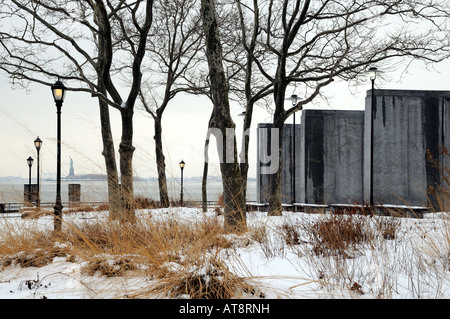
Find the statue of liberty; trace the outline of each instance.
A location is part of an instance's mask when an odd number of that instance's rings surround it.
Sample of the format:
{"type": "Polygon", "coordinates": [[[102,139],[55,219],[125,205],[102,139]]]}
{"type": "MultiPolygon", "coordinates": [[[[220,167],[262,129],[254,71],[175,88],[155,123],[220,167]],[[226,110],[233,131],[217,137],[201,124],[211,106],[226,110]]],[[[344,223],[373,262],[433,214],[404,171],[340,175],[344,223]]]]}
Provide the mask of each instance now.
{"type": "Polygon", "coordinates": [[[73,161],[71,157],[70,158],[70,168],[68,178],[74,178],[75,176],[74,172],[73,161]]]}

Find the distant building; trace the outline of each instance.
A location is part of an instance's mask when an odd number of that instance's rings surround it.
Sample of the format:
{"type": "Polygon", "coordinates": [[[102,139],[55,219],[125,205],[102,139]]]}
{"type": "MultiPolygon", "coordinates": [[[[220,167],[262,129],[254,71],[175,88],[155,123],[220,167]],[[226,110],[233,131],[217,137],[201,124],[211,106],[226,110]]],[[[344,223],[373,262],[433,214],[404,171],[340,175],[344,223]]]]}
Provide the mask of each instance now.
{"type": "MultiPolygon", "coordinates": [[[[363,157],[364,111],[307,110],[303,110],[301,117],[301,124],[297,124],[295,130],[295,158],[293,154],[293,124],[285,124],[283,131],[282,154],[282,203],[306,203],[315,204],[346,203],[350,201],[361,202],[363,198],[363,157]]],[[[257,175],[257,202],[262,203],[267,203],[270,191],[268,187],[272,174],[261,174],[259,169],[257,175]]],[[[258,154],[261,148],[267,148],[267,140],[260,138],[258,142],[258,154]]],[[[272,124],[259,124],[258,128],[264,130],[270,130],[272,124]]]]}
{"type": "MultiPolygon", "coordinates": [[[[450,151],[450,91],[375,90],[374,129],[374,144],[371,152],[370,138],[371,122],[371,91],[366,92],[365,111],[323,110],[302,110],[301,123],[295,126],[295,156],[293,156],[293,135],[292,124],[285,124],[282,143],[282,203],[340,204],[369,202],[370,189],[370,155],[373,154],[373,195],[375,204],[414,205],[426,206],[437,203],[427,191],[444,183],[443,170],[449,166],[449,159],[444,157],[440,151],[443,146],[450,151]],[[436,167],[427,155],[432,156],[440,164],[436,167]]],[[[261,154],[271,153],[270,124],[258,124],[257,203],[268,203],[268,186],[272,175],[261,173],[262,169],[270,164],[260,160],[261,154]]]]}
{"type": "MultiPolygon", "coordinates": [[[[396,90],[375,90],[374,128],[373,163],[373,192],[374,202],[402,205],[427,205],[430,200],[436,206],[435,199],[429,196],[429,190],[443,183],[443,169],[448,166],[448,158],[443,157],[440,150],[444,147],[450,150],[450,91],[396,90]],[[439,164],[437,168],[427,155],[432,156],[439,164]]],[[[368,91],[365,103],[366,116],[365,120],[364,159],[364,193],[367,200],[370,181],[370,133],[371,91],[368,91]]]]}

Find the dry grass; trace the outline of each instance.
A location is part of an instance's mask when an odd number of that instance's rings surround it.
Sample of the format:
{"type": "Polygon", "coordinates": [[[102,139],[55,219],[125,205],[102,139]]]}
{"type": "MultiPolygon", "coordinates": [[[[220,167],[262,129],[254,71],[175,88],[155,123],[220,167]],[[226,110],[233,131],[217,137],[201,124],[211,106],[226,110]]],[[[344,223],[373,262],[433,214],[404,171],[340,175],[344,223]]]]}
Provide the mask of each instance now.
{"type": "Polygon", "coordinates": [[[42,267],[52,262],[54,257],[65,257],[70,261],[74,260],[70,248],[64,245],[60,245],[58,241],[53,237],[40,232],[27,231],[22,233],[17,232],[4,236],[1,244],[0,245],[0,269],[15,264],[24,267],[42,267]]]}
{"type": "Polygon", "coordinates": [[[109,209],[109,204],[107,203],[101,203],[103,204],[93,205],[82,204],[75,207],[72,207],[65,210],[64,211],[65,214],[81,212],[97,212],[108,211],[109,209]]]}
{"type": "Polygon", "coordinates": [[[363,216],[353,215],[340,215],[331,214],[312,222],[303,224],[303,231],[308,234],[309,241],[312,245],[312,251],[317,255],[329,256],[337,254],[345,256],[350,256],[359,249],[361,245],[373,238],[373,234],[367,224],[367,218],[363,216]]]}
{"type": "Polygon", "coordinates": [[[223,232],[223,225],[216,217],[206,218],[196,222],[184,222],[170,218],[158,221],[149,216],[132,224],[120,223],[106,219],[65,224],[65,232],[59,236],[32,230],[25,231],[13,231],[3,236],[0,246],[0,269],[13,265],[24,267],[42,267],[52,262],[54,257],[65,257],[67,261],[84,261],[82,270],[84,274],[111,277],[121,276],[128,272],[137,272],[142,276],[150,278],[152,283],[148,288],[129,294],[134,297],[168,296],[173,298],[185,296],[192,298],[237,298],[253,291],[251,285],[230,271],[220,258],[222,250],[231,248],[239,243],[223,232]]]}
{"type": "MultiPolygon", "coordinates": [[[[242,298],[250,295],[255,294],[255,289],[243,279],[231,272],[225,264],[217,256],[208,254],[201,257],[191,258],[171,262],[167,264],[164,276],[161,276],[155,285],[151,288],[151,292],[159,294],[165,297],[173,298],[188,297],[192,299],[219,299],[242,298]]],[[[134,296],[139,296],[146,293],[141,291],[134,296]]]]}
{"type": "MultiPolygon", "coordinates": [[[[128,291],[128,296],[138,298],[154,297],[173,298],[243,298],[263,296],[245,278],[230,271],[224,260],[240,248],[254,244],[267,259],[286,256],[288,251],[294,251],[303,265],[308,264],[309,276],[318,282],[333,288],[344,287],[352,293],[361,294],[369,291],[381,298],[388,298],[395,294],[399,272],[412,283],[419,277],[438,283],[446,282],[446,272],[450,270],[450,224],[448,219],[442,219],[435,227],[440,230],[435,238],[428,235],[428,228],[424,228],[421,234],[423,240],[420,249],[404,256],[388,254],[389,248],[406,252],[400,231],[403,219],[393,217],[377,216],[363,209],[327,214],[323,211],[305,218],[286,219],[280,225],[267,222],[250,224],[247,233],[232,236],[224,230],[223,216],[206,217],[187,222],[180,218],[168,215],[163,218],[153,217],[151,212],[141,214],[133,224],[98,218],[68,222],[64,226],[64,233],[58,236],[34,229],[17,229],[12,225],[0,237],[0,270],[13,265],[24,267],[42,267],[52,262],[55,257],[65,258],[69,262],[83,262],[82,273],[89,276],[117,277],[132,273],[147,279],[148,285],[138,291],[128,291]],[[375,268],[372,273],[377,279],[370,283],[365,276],[368,266],[375,268]]],[[[445,211],[450,201],[447,185],[441,185],[435,197],[441,206],[441,211],[445,211]]],[[[157,208],[153,200],[139,197],[134,200],[138,208],[157,208]]],[[[107,206],[94,207],[79,207],[66,211],[71,213],[108,210],[107,206]]],[[[28,218],[38,218],[45,216],[45,212],[30,211],[28,218]]],[[[443,289],[436,287],[437,295],[443,289]]]]}

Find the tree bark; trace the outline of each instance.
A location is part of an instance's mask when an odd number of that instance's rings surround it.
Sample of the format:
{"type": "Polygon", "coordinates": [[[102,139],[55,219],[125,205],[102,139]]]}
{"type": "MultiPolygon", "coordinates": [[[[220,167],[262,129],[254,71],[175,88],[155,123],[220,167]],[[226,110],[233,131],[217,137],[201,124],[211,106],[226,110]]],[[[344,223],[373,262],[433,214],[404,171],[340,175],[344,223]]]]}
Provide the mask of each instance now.
{"type": "Polygon", "coordinates": [[[111,130],[109,112],[109,107],[106,103],[99,99],[100,114],[102,139],[103,143],[103,150],[102,154],[104,157],[107,176],[108,197],[109,205],[109,217],[112,219],[119,219],[121,209],[120,192],[120,187],[115,156],[115,152],[111,130]]]}
{"type": "Polygon", "coordinates": [[[135,218],[134,209],[134,198],[133,175],[132,161],[133,155],[135,149],[132,143],[133,141],[133,108],[127,108],[122,111],[122,135],[121,142],[119,146],[121,182],[121,188],[122,210],[120,220],[124,222],[133,222],[135,218]]]}
{"type": "Polygon", "coordinates": [[[283,131],[284,121],[276,120],[274,116],[273,128],[278,129],[279,138],[278,143],[279,147],[278,148],[278,168],[276,172],[270,176],[269,181],[269,199],[268,216],[282,216],[282,172],[281,168],[282,162],[282,152],[281,145],[283,138],[283,131]]]}
{"type": "Polygon", "coordinates": [[[204,147],[205,157],[203,170],[202,181],[202,211],[205,212],[207,211],[207,183],[208,167],[209,165],[207,157],[207,153],[209,150],[209,133],[205,142],[205,149],[204,147]]]}
{"type": "Polygon", "coordinates": [[[154,127],[155,133],[154,137],[155,141],[155,147],[156,159],[158,178],[159,191],[160,203],[161,207],[169,207],[170,204],[169,199],[167,187],[166,172],[165,158],[163,150],[162,136],[162,132],[161,117],[154,117],[154,127]]]}
{"type": "Polygon", "coordinates": [[[273,121],[273,128],[278,129],[279,138],[278,143],[278,167],[276,173],[272,174],[270,181],[270,186],[269,205],[268,214],[271,216],[280,216],[282,213],[282,198],[281,193],[282,189],[281,185],[282,179],[282,171],[281,167],[283,162],[282,157],[282,153],[283,129],[286,118],[286,113],[284,110],[284,103],[287,84],[286,79],[285,67],[286,61],[286,56],[280,55],[275,79],[274,90],[274,95],[275,111],[273,121]]]}
{"type": "MultiPolygon", "coordinates": [[[[254,104],[249,95],[247,101],[246,111],[244,119],[243,128],[242,149],[241,151],[243,155],[240,156],[240,170],[242,178],[243,207],[246,207],[247,197],[247,182],[249,165],[248,158],[249,145],[250,137],[247,133],[250,128],[251,124],[253,108],[254,104]]],[[[251,71],[250,74],[251,77],[251,71]]]]}

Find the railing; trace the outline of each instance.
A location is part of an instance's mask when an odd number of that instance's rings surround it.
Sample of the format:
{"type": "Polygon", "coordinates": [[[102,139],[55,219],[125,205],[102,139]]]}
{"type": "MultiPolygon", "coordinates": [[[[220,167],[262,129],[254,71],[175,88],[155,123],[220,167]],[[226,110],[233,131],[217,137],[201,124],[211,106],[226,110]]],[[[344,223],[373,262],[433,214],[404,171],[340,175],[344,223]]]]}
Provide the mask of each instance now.
{"type": "Polygon", "coordinates": [[[0,203],[0,213],[18,212],[23,205],[22,203],[0,203]]]}
{"type": "MultiPolygon", "coordinates": [[[[22,202],[7,202],[5,203],[0,203],[0,213],[10,213],[19,212],[24,209],[28,208],[32,209],[37,207],[33,204],[22,202]]],[[[93,207],[102,205],[106,205],[109,203],[102,201],[78,202],[70,202],[66,201],[62,202],[63,208],[76,208],[82,206],[91,206],[93,207]]],[[[185,201],[183,206],[190,207],[202,207],[202,201],[185,201]]],[[[41,208],[51,208],[56,204],[53,202],[41,202],[40,205],[41,208]]],[[[217,205],[217,201],[207,201],[207,206],[211,207],[217,205]]],[[[160,202],[154,202],[156,207],[160,202]]],[[[176,204],[176,202],[173,203],[176,204]]]]}
{"type": "MultiPolygon", "coordinates": [[[[333,209],[334,211],[344,213],[350,211],[356,212],[359,208],[364,212],[368,210],[368,207],[362,205],[342,204],[318,204],[295,203],[291,204],[283,204],[283,210],[289,211],[310,213],[314,212],[323,211],[326,209],[333,209]]],[[[423,217],[423,213],[427,212],[430,208],[419,206],[395,205],[375,205],[374,210],[375,214],[382,215],[391,215],[393,211],[400,212],[404,212],[407,216],[420,218],[423,217]]],[[[0,203],[0,213],[8,213],[19,212],[24,209],[29,208],[35,208],[35,206],[27,203],[10,202],[12,203],[0,203]]],[[[62,202],[64,208],[76,208],[82,206],[90,206],[94,207],[107,204],[106,202],[91,201],[93,202],[62,202]]],[[[247,202],[246,207],[247,211],[267,211],[269,205],[267,203],[247,202]]],[[[186,207],[202,207],[202,201],[186,201],[182,204],[186,207]]],[[[55,204],[52,202],[43,202],[39,205],[43,208],[52,208],[55,204]]],[[[207,201],[207,207],[215,207],[219,206],[218,201],[207,201]]],[[[159,202],[154,202],[156,207],[158,207],[159,202]]],[[[176,206],[177,202],[173,202],[174,206],[176,206]]]]}

